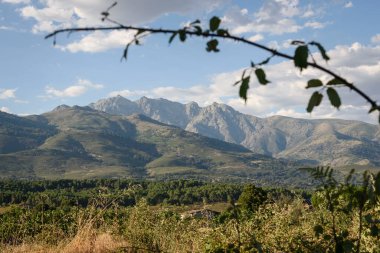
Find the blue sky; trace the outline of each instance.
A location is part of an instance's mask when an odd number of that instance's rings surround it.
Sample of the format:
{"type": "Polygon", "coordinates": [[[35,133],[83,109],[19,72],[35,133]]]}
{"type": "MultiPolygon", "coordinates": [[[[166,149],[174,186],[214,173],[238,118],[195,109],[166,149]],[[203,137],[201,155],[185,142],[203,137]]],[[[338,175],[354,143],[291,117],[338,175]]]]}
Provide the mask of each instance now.
{"type": "MultiPolygon", "coordinates": [[[[61,104],[76,105],[86,105],[99,99],[119,94],[133,100],[143,96],[155,98],[161,97],[181,102],[196,101],[202,106],[217,102],[229,104],[241,112],[263,117],[279,114],[291,117],[356,119],[374,123],[377,115],[367,115],[368,106],[363,99],[345,89],[340,89],[343,105],[339,111],[331,108],[327,100],[311,114],[306,113],[305,108],[312,91],[304,88],[308,79],[317,77],[328,81],[328,77],[313,69],[299,73],[290,62],[275,58],[265,69],[271,83],[264,87],[252,81],[247,105],[238,96],[238,89],[232,85],[239,77],[243,68],[247,67],[251,60],[259,62],[269,55],[251,47],[231,42],[221,42],[219,54],[204,51],[206,40],[192,39],[184,43],[176,41],[169,46],[167,37],[159,35],[147,37],[141,47],[131,47],[128,62],[120,61],[124,46],[133,35],[128,32],[102,32],[73,34],[69,37],[62,35],[57,37],[57,45],[53,46],[53,40],[45,40],[44,36],[55,29],[69,27],[106,25],[100,21],[100,12],[106,9],[114,1],[94,0],[0,0],[0,110],[21,115],[43,113],[61,104]]],[[[176,0],[124,0],[111,10],[111,17],[125,24],[156,27],[179,28],[190,21],[201,19],[205,25],[214,14],[222,18],[222,25],[232,33],[291,54],[294,50],[289,42],[295,39],[307,41],[316,40],[324,45],[332,59],[327,66],[352,81],[375,99],[380,100],[380,14],[380,2],[375,0],[324,0],[320,1],[294,0],[241,1],[223,0],[194,0],[190,1],[176,0]]]]}

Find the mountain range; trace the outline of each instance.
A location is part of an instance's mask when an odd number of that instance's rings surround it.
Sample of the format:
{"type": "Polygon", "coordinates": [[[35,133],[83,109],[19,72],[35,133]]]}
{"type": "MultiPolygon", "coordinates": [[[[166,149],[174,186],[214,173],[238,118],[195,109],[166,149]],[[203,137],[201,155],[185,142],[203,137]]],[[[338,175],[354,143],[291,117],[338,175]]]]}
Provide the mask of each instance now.
{"type": "Polygon", "coordinates": [[[172,178],[192,178],[213,180],[234,181],[248,180],[261,184],[295,184],[295,178],[299,179],[298,185],[307,184],[306,173],[298,170],[296,164],[283,159],[275,159],[271,157],[255,153],[240,145],[230,143],[207,137],[159,122],[141,114],[134,114],[127,116],[118,116],[95,110],[89,107],[69,106],[62,105],[49,112],[39,115],[21,117],[0,111],[0,178],[23,178],[46,179],[110,177],[147,178],[161,179],[172,178]]]}
{"type": "Polygon", "coordinates": [[[241,145],[255,153],[280,158],[302,161],[307,164],[318,165],[330,165],[335,167],[356,165],[380,167],[380,130],[379,126],[358,121],[334,119],[317,119],[313,120],[276,116],[265,118],[261,118],[241,113],[227,105],[215,103],[205,107],[201,107],[195,102],[184,104],[163,99],[152,99],[143,97],[135,101],[131,101],[121,96],[117,96],[100,100],[89,105],[91,108],[111,114],[128,116],[137,113],[142,114],[163,123],[177,126],[187,131],[228,142],[241,145]]]}
{"type": "Polygon", "coordinates": [[[119,96],[101,100],[85,107],[61,105],[49,112],[22,117],[0,111],[0,178],[52,179],[73,178],[120,178],[118,177],[153,179],[190,178],[222,181],[247,181],[262,185],[290,185],[300,187],[306,187],[313,184],[307,172],[298,168],[308,165],[331,164],[344,171],[351,167],[363,169],[380,167],[379,127],[362,122],[331,119],[317,120],[297,119],[279,116],[260,118],[240,113],[227,105],[215,103],[202,108],[194,102],[183,104],[163,99],[151,99],[144,97],[136,101],[131,101],[123,97],[119,96]]]}

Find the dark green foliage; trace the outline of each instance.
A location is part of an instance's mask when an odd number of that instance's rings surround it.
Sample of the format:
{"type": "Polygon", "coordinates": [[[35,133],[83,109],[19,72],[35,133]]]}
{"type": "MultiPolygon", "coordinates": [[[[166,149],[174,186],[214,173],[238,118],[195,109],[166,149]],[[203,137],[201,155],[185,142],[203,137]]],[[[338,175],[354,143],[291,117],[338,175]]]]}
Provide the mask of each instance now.
{"type": "Polygon", "coordinates": [[[239,90],[239,96],[245,100],[246,102],[247,100],[247,93],[249,88],[250,76],[248,76],[243,78],[242,79],[241,84],[239,90]]]}
{"type": "Polygon", "coordinates": [[[314,230],[316,236],[324,235],[323,240],[330,241],[335,245],[334,252],[362,252],[361,248],[362,238],[365,230],[369,230],[371,236],[375,237],[379,236],[378,224],[371,218],[379,206],[380,192],[376,192],[376,179],[380,177],[380,173],[375,174],[364,172],[361,184],[358,184],[353,181],[354,170],[352,170],[346,178],[344,183],[339,183],[333,176],[333,169],[321,167],[312,170],[312,175],[323,183],[321,189],[313,197],[313,204],[315,207],[322,208],[326,207],[331,216],[330,226],[326,226],[324,218],[320,224],[315,225],[314,230]],[[354,214],[358,214],[358,222],[357,235],[352,236],[348,230],[351,227],[341,228],[343,223],[348,223],[341,217],[351,217],[348,219],[357,219],[354,214]]]}
{"type": "Polygon", "coordinates": [[[219,26],[221,22],[221,19],[219,17],[215,16],[211,18],[209,22],[209,27],[210,31],[214,31],[213,32],[217,30],[218,30],[219,26]]]}
{"type": "Polygon", "coordinates": [[[35,242],[61,246],[63,242],[70,241],[83,227],[79,221],[90,222],[93,235],[106,230],[119,237],[124,238],[133,249],[144,249],[157,252],[184,252],[191,250],[198,252],[352,252],[359,248],[359,241],[357,223],[352,221],[361,217],[362,225],[363,247],[360,252],[375,252],[379,228],[378,224],[379,214],[373,209],[379,199],[371,197],[377,194],[375,184],[380,176],[367,173],[362,184],[355,186],[349,182],[355,177],[351,173],[345,183],[340,184],[333,177],[333,171],[329,168],[313,169],[315,178],[324,182],[322,190],[313,193],[313,205],[308,204],[310,193],[280,189],[272,189],[266,190],[253,185],[210,183],[192,180],[177,180],[165,182],[138,181],[115,179],[40,181],[16,181],[6,180],[0,181],[0,197],[8,203],[13,199],[13,204],[0,207],[0,247],[35,242]],[[216,213],[214,217],[185,217],[184,204],[188,203],[191,211],[203,205],[205,211],[213,201],[223,202],[224,207],[221,214],[216,213]],[[228,209],[226,201],[231,202],[228,209]],[[238,205],[234,202],[239,198],[238,205]]]}
{"type": "MultiPolygon", "coordinates": [[[[239,184],[228,184],[208,183],[191,180],[180,180],[164,182],[135,181],[123,179],[99,179],[97,180],[69,180],[47,181],[22,181],[4,180],[0,181],[0,207],[12,205],[11,210],[0,214],[0,243],[20,243],[26,238],[35,236],[44,232],[53,224],[64,234],[68,235],[75,232],[77,228],[75,224],[79,213],[84,208],[90,208],[94,206],[101,209],[107,207],[102,215],[106,222],[111,223],[120,218],[113,211],[109,204],[118,206],[120,214],[124,212],[121,208],[135,205],[138,201],[144,198],[149,205],[168,204],[180,206],[201,203],[205,198],[209,203],[218,202],[226,202],[229,196],[238,198],[244,186],[239,184]],[[18,226],[20,220],[24,222],[18,226]]],[[[55,244],[61,237],[44,238],[55,244]]]]}
{"type": "Polygon", "coordinates": [[[229,196],[236,199],[241,193],[244,186],[240,184],[216,183],[209,183],[193,180],[174,180],[166,182],[158,181],[136,181],[125,179],[92,179],[90,180],[68,180],[46,181],[0,180],[0,205],[19,204],[24,204],[33,207],[37,206],[41,199],[48,199],[51,207],[58,208],[56,207],[73,206],[78,205],[85,208],[91,201],[96,196],[100,193],[105,194],[104,198],[109,200],[117,200],[117,203],[122,206],[129,206],[135,204],[138,199],[146,198],[149,204],[154,205],[162,203],[166,203],[176,205],[199,203],[205,198],[211,203],[216,202],[226,202],[229,196]],[[134,189],[132,193],[124,194],[126,189],[134,189]]]}
{"type": "Polygon", "coordinates": [[[217,31],[217,35],[224,36],[228,36],[229,34],[228,30],[224,29],[218,29],[217,31]]]}
{"type": "Polygon", "coordinates": [[[335,78],[330,80],[327,82],[327,85],[341,85],[342,83],[343,82],[335,78]]]}
{"type": "Polygon", "coordinates": [[[263,69],[259,68],[255,70],[255,73],[258,80],[260,84],[265,85],[271,82],[266,79],[266,75],[263,69]]]}
{"type": "Polygon", "coordinates": [[[169,40],[169,44],[171,44],[174,39],[177,35],[179,33],[175,32],[177,33],[173,33],[170,37],[169,40]]]}
{"type": "Polygon", "coordinates": [[[323,98],[323,95],[317,91],[313,93],[308,103],[308,105],[306,109],[307,112],[310,113],[313,111],[314,107],[319,106],[323,98]]]}
{"type": "Polygon", "coordinates": [[[129,48],[130,47],[130,43],[129,45],[128,43],[124,49],[122,57],[122,59],[127,60],[129,48]]]}
{"type": "Polygon", "coordinates": [[[327,90],[327,94],[329,99],[331,103],[331,105],[332,105],[338,109],[341,105],[341,100],[338,94],[335,89],[334,89],[330,87],[327,90]]]}
{"type": "Polygon", "coordinates": [[[323,86],[322,80],[321,82],[319,79],[312,79],[308,81],[306,88],[312,88],[319,87],[323,86]]]}
{"type": "Polygon", "coordinates": [[[302,71],[302,70],[307,68],[308,64],[307,59],[308,61],[309,52],[308,47],[305,45],[301,45],[296,48],[294,58],[294,65],[302,71]]]}
{"type": "Polygon", "coordinates": [[[309,44],[317,47],[321,54],[322,58],[326,61],[330,60],[330,58],[327,54],[325,49],[324,48],[320,43],[313,41],[314,42],[310,42],[309,44]]]}
{"type": "Polygon", "coordinates": [[[185,42],[187,37],[186,32],[186,30],[184,29],[182,29],[178,31],[180,41],[183,42],[185,42]]]}
{"type": "Polygon", "coordinates": [[[219,40],[213,39],[207,42],[207,44],[206,51],[209,52],[217,52],[221,51],[217,48],[219,42],[217,41],[219,40]]]}
{"type": "Polygon", "coordinates": [[[263,190],[263,189],[252,184],[249,184],[244,187],[243,191],[238,200],[238,204],[244,209],[250,211],[256,211],[258,207],[264,203],[267,199],[267,192],[263,190]]]}

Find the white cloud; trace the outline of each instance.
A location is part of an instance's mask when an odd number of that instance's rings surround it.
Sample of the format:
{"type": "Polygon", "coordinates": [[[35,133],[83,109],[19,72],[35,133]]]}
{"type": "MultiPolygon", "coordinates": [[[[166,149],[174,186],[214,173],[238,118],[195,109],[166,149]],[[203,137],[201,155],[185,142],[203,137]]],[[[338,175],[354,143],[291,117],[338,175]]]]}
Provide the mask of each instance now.
{"type": "Polygon", "coordinates": [[[323,8],[323,4],[318,4],[321,6],[311,5],[301,5],[301,1],[297,0],[270,0],[265,2],[257,12],[250,13],[244,9],[241,9],[237,6],[230,8],[223,17],[223,21],[233,33],[237,34],[252,33],[257,33],[275,35],[281,35],[287,33],[295,33],[305,28],[320,29],[324,28],[326,24],[316,21],[317,18],[321,18],[324,12],[323,8]]]}
{"type": "Polygon", "coordinates": [[[80,51],[85,52],[100,52],[105,51],[112,48],[123,47],[133,39],[135,32],[129,31],[113,31],[109,33],[104,32],[100,31],[95,31],[95,32],[83,37],[81,40],[70,43],[65,46],[59,46],[62,50],[66,50],[75,53],[80,51]]]}
{"type": "Polygon", "coordinates": [[[110,92],[108,96],[110,97],[114,97],[118,95],[125,97],[137,97],[141,96],[148,95],[148,92],[146,91],[140,90],[142,91],[131,91],[127,89],[123,90],[110,92]]]}
{"type": "Polygon", "coordinates": [[[264,36],[260,34],[256,34],[252,36],[247,39],[254,42],[256,42],[260,41],[264,39],[264,36]]]}
{"type": "Polygon", "coordinates": [[[1,107],[0,106],[0,111],[4,112],[9,113],[11,112],[9,108],[7,107],[3,107],[5,106],[1,107]]]}
{"type": "Polygon", "coordinates": [[[352,1],[347,2],[344,6],[344,8],[352,8],[353,6],[353,5],[352,1]]]}
{"type": "Polygon", "coordinates": [[[82,95],[87,89],[83,86],[74,85],[62,90],[59,90],[55,88],[47,85],[45,91],[48,96],[55,97],[74,97],[82,95]]]}
{"type": "Polygon", "coordinates": [[[0,30],[12,30],[13,28],[8,26],[0,25],[0,30]]]}
{"type": "Polygon", "coordinates": [[[74,14],[75,14],[73,9],[64,8],[59,6],[53,7],[48,7],[39,9],[31,5],[28,5],[20,9],[21,16],[25,18],[33,18],[38,22],[33,27],[33,32],[37,33],[40,32],[50,32],[54,30],[59,28],[68,27],[75,22],[74,14]]]}
{"type": "MultiPolygon", "coordinates": [[[[314,89],[306,90],[305,87],[308,79],[319,78],[325,83],[332,78],[314,69],[307,69],[300,73],[289,60],[284,62],[265,66],[267,78],[272,82],[265,86],[259,85],[254,76],[252,76],[247,104],[238,97],[238,88],[231,85],[241,77],[242,70],[219,74],[213,77],[209,85],[199,85],[188,88],[178,88],[169,86],[156,88],[148,91],[136,91],[128,90],[111,93],[110,97],[118,94],[129,97],[134,97],[143,95],[155,98],[161,97],[185,103],[195,101],[204,106],[216,101],[225,103],[244,113],[265,117],[279,114],[280,115],[307,118],[336,118],[353,119],[376,123],[376,114],[368,115],[369,106],[363,98],[346,88],[337,88],[343,104],[339,111],[331,106],[326,95],[321,105],[310,114],[306,112],[305,108],[314,89]]],[[[380,77],[380,46],[376,47],[364,46],[358,43],[347,46],[338,46],[328,52],[331,59],[327,67],[351,81],[366,93],[379,102],[380,88],[378,81],[380,77]]],[[[318,53],[314,57],[323,64],[318,53]]]]}
{"type": "Polygon", "coordinates": [[[2,0],[0,1],[4,3],[15,4],[26,4],[30,3],[30,0],[2,0]]]}
{"type": "Polygon", "coordinates": [[[276,41],[271,41],[267,43],[267,45],[269,48],[277,50],[281,48],[280,44],[276,41]]]}
{"type": "Polygon", "coordinates": [[[247,11],[243,11],[238,7],[236,6],[228,10],[223,18],[223,22],[233,31],[231,32],[237,34],[248,33],[266,33],[279,35],[285,33],[293,33],[299,31],[302,27],[296,23],[296,21],[292,18],[299,14],[298,1],[296,0],[286,0],[282,1],[266,1],[258,12],[249,14],[247,11]]]}
{"type": "MultiPolygon", "coordinates": [[[[44,0],[37,6],[30,4],[20,9],[20,14],[22,17],[35,20],[36,22],[32,29],[33,32],[38,33],[40,32],[47,33],[60,28],[95,26],[101,26],[107,24],[101,21],[101,12],[105,11],[114,1],[112,0],[83,0],[79,1],[75,0],[44,0]]],[[[170,13],[184,14],[203,13],[208,12],[229,1],[230,0],[194,0],[190,1],[172,0],[159,1],[143,0],[127,0],[118,2],[117,6],[110,11],[112,18],[124,24],[135,25],[144,25],[154,20],[163,15],[170,13]]],[[[102,51],[122,45],[127,44],[126,37],[130,39],[130,33],[120,32],[116,31],[114,32],[100,32],[90,33],[84,37],[65,46],[60,47],[68,50],[71,52],[77,52],[81,51],[88,52],[97,52],[102,51]]]]}
{"type": "MultiPolygon", "coordinates": [[[[267,0],[257,12],[250,13],[248,9],[236,7],[229,8],[223,18],[223,22],[234,34],[253,33],[250,39],[262,40],[264,33],[279,35],[286,33],[295,33],[305,28],[321,29],[325,24],[315,21],[305,21],[304,25],[296,19],[315,17],[319,11],[315,6],[300,6],[299,0],[267,0]]],[[[115,1],[111,0],[83,0],[79,1],[73,0],[44,0],[38,5],[28,4],[19,10],[22,17],[36,20],[32,30],[36,33],[41,32],[47,33],[56,29],[72,27],[101,26],[106,24],[101,21],[101,13],[115,1]]],[[[123,24],[138,25],[145,25],[161,16],[171,13],[182,14],[189,14],[198,16],[211,11],[230,2],[230,0],[194,0],[190,1],[172,0],[159,1],[143,0],[126,0],[119,2],[110,12],[112,18],[123,24]]],[[[100,32],[90,33],[76,41],[58,47],[71,52],[98,52],[125,45],[131,37],[130,33],[117,32],[100,32]]]]}
{"type": "Polygon", "coordinates": [[[79,79],[76,84],[75,84],[64,89],[59,89],[49,86],[45,86],[45,91],[46,95],[42,97],[48,98],[61,97],[61,98],[68,97],[77,97],[84,94],[85,93],[91,89],[100,89],[104,87],[102,84],[94,84],[91,82],[87,80],[83,79],[79,79]]]}
{"type": "Polygon", "coordinates": [[[14,102],[16,103],[23,104],[27,104],[30,102],[26,100],[15,99],[14,102]]]}
{"type": "Polygon", "coordinates": [[[17,97],[15,95],[15,93],[17,89],[0,89],[0,99],[8,99],[17,97]]]}
{"type": "Polygon", "coordinates": [[[380,43],[380,34],[378,34],[374,35],[371,39],[371,42],[375,44],[380,43]]]}
{"type": "MultiPolygon", "coordinates": [[[[293,46],[292,45],[291,42],[294,40],[288,39],[286,40],[285,40],[281,42],[275,41],[271,41],[267,43],[267,45],[269,48],[278,49],[276,50],[283,49],[287,49],[293,46]]],[[[302,42],[302,39],[298,39],[301,40],[302,42]]]]}
{"type": "Polygon", "coordinates": [[[222,20],[229,26],[233,33],[241,34],[244,33],[268,33],[274,35],[280,35],[286,33],[295,33],[306,27],[317,28],[322,28],[324,24],[314,21],[307,21],[304,25],[300,24],[298,18],[309,18],[314,17],[321,12],[320,9],[310,5],[301,7],[298,0],[275,0],[273,1],[265,1],[262,7],[255,13],[242,12],[240,8],[236,6],[228,10],[222,20]]]}
{"type": "Polygon", "coordinates": [[[307,27],[309,27],[315,29],[321,29],[325,27],[325,24],[324,23],[316,22],[306,22],[304,26],[307,27]]]}
{"type": "Polygon", "coordinates": [[[314,9],[316,8],[314,7],[313,6],[309,4],[307,7],[307,9],[305,9],[303,14],[300,16],[303,18],[309,18],[315,16],[316,14],[314,9]]]}

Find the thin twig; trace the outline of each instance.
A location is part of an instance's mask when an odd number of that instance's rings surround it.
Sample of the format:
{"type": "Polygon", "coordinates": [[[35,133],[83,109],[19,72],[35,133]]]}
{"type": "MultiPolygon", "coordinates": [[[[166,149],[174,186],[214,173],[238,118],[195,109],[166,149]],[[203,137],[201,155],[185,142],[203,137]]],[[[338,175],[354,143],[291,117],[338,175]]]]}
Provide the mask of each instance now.
{"type": "MultiPolygon", "coordinates": [[[[169,29],[137,27],[135,26],[126,26],[119,23],[115,23],[115,21],[109,20],[119,26],[90,27],[75,28],[71,28],[59,29],[45,36],[45,39],[51,38],[61,33],[80,32],[102,31],[125,30],[133,30],[138,31],[143,30],[152,34],[174,34],[178,33],[178,30],[169,29]]],[[[205,32],[200,33],[195,31],[186,30],[184,31],[187,35],[208,38],[218,38],[230,40],[247,44],[271,53],[276,56],[290,60],[294,60],[295,57],[278,51],[270,48],[266,46],[246,39],[245,38],[227,34],[220,35],[215,33],[205,32]]],[[[346,79],[332,71],[320,65],[315,62],[307,62],[308,65],[325,73],[328,74],[341,82],[341,83],[355,92],[368,102],[373,110],[380,111],[380,107],[375,100],[371,99],[367,94],[357,87],[352,83],[348,82],[346,79]]]]}

